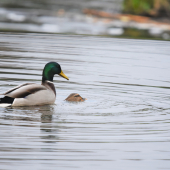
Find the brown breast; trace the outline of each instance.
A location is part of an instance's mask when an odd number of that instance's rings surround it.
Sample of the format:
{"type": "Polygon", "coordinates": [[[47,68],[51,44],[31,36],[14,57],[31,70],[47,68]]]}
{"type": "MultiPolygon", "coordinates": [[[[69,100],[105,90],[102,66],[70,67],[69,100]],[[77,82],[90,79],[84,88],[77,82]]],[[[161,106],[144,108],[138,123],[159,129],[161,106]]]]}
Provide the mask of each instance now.
{"type": "Polygon", "coordinates": [[[56,97],[56,92],[55,87],[53,83],[49,81],[46,81],[41,84],[43,85],[47,88],[53,91],[56,97]]]}

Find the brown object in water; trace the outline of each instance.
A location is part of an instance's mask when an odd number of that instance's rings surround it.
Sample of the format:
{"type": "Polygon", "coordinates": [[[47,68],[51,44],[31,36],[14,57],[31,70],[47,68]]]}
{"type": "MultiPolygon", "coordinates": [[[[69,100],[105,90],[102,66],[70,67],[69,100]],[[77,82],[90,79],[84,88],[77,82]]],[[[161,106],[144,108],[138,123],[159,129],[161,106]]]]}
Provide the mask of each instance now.
{"type": "Polygon", "coordinates": [[[65,100],[67,101],[74,102],[81,102],[86,100],[86,98],[82,98],[78,93],[74,93],[70,94],[65,100]]]}

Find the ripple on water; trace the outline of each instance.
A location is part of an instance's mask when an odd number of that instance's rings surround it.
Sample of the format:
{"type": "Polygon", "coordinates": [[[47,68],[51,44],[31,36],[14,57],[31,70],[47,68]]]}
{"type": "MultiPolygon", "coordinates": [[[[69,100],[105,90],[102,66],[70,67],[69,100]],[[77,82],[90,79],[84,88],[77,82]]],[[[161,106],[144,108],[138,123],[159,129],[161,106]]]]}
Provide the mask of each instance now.
{"type": "Polygon", "coordinates": [[[70,168],[75,169],[131,169],[169,169],[170,149],[169,127],[170,121],[170,110],[169,59],[170,53],[169,42],[155,41],[115,39],[98,37],[38,34],[1,34],[0,45],[0,93],[1,93],[17,85],[27,82],[41,83],[42,70],[45,64],[49,61],[56,61],[60,63],[64,72],[71,80],[67,81],[55,75],[54,82],[57,93],[57,98],[55,104],[50,106],[43,106],[12,108],[0,108],[0,149],[1,153],[0,160],[0,166],[3,169],[16,169],[21,168],[28,169],[32,168],[37,169],[66,169],[70,168]],[[70,94],[75,92],[84,97],[88,99],[84,102],[80,103],[70,103],[63,100],[70,94]]]}

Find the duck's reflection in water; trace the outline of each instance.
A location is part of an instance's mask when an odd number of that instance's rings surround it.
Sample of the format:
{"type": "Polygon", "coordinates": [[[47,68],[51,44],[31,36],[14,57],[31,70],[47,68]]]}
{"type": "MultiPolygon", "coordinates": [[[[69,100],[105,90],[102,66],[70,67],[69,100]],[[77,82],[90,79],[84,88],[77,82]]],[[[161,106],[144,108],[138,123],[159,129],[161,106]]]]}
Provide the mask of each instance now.
{"type": "Polygon", "coordinates": [[[41,121],[42,125],[44,123],[52,123],[52,120],[54,112],[54,108],[51,106],[46,106],[44,109],[40,109],[39,111],[41,114],[41,121]]]}
{"type": "Polygon", "coordinates": [[[38,135],[40,137],[42,142],[49,143],[55,143],[59,139],[57,135],[58,131],[58,127],[53,121],[53,116],[55,112],[55,105],[44,105],[46,106],[42,106],[24,107],[13,107],[5,108],[4,113],[6,114],[1,115],[1,119],[2,119],[6,120],[12,124],[12,126],[19,126],[28,127],[31,132],[37,133],[37,137],[38,135]],[[40,126],[40,133],[37,131],[39,128],[40,126]]]}
{"type": "Polygon", "coordinates": [[[45,107],[40,109],[39,111],[41,114],[41,123],[40,127],[41,133],[41,139],[43,139],[42,141],[46,143],[56,143],[59,139],[58,135],[57,137],[58,129],[56,125],[55,127],[55,125],[52,120],[53,120],[53,116],[55,112],[55,110],[54,106],[47,106],[45,107]]]}
{"type": "Polygon", "coordinates": [[[3,112],[4,113],[1,117],[1,119],[10,120],[15,120],[15,124],[13,121],[13,125],[18,126],[22,126],[33,127],[37,126],[37,123],[40,122],[39,111],[39,107],[33,106],[35,107],[12,107],[2,108],[0,109],[4,109],[3,112]]]}

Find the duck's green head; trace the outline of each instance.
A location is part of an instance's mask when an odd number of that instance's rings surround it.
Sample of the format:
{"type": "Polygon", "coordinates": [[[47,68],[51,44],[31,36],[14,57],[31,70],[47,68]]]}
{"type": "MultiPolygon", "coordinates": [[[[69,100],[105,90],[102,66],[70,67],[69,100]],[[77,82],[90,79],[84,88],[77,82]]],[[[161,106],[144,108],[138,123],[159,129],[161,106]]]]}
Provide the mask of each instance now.
{"type": "Polygon", "coordinates": [[[42,82],[47,81],[45,80],[52,81],[53,81],[53,78],[55,74],[57,74],[66,79],[69,80],[69,78],[65,75],[61,69],[60,65],[58,63],[54,62],[50,62],[46,64],[44,68],[42,78],[42,82]]]}

